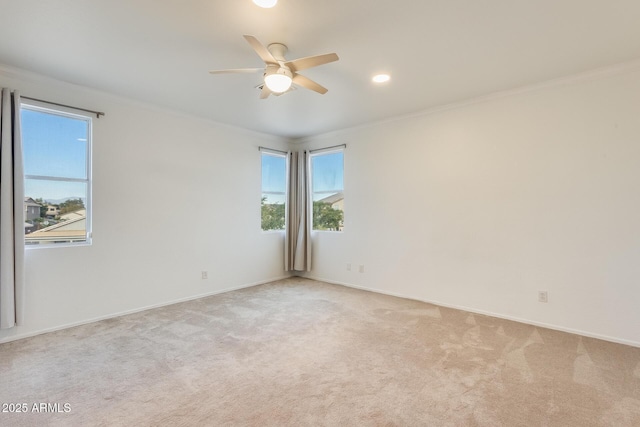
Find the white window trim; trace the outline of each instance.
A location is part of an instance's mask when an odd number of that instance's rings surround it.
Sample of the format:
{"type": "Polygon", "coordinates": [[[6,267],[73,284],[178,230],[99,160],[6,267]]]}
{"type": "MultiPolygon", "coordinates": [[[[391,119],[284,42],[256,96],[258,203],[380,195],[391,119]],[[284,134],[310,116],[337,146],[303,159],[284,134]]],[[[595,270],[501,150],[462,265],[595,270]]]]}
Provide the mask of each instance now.
{"type": "Polygon", "coordinates": [[[340,152],[343,153],[343,187],[342,191],[346,200],[345,186],[344,167],[345,160],[344,155],[346,148],[346,144],[342,144],[337,146],[317,149],[313,150],[309,150],[308,161],[307,167],[309,172],[309,178],[310,182],[309,189],[310,198],[308,207],[311,213],[310,218],[311,216],[311,233],[344,233],[347,228],[346,223],[346,219],[344,215],[346,208],[343,208],[343,230],[320,230],[314,229],[313,216],[313,195],[317,193],[313,193],[313,175],[312,160],[315,156],[332,154],[340,152]]]}
{"type": "Polygon", "coordinates": [[[79,120],[83,120],[87,122],[87,150],[85,162],[87,179],[77,178],[71,178],[53,177],[34,175],[24,175],[24,179],[37,179],[53,181],[70,182],[82,182],[87,184],[86,208],[86,236],[85,241],[79,242],[25,245],[25,249],[29,250],[36,249],[45,249],[67,247],[92,246],[92,185],[93,181],[92,172],[92,166],[93,126],[93,116],[85,113],[79,113],[68,107],[51,106],[45,102],[39,101],[21,101],[20,106],[21,110],[23,109],[61,116],[79,120]]]}
{"type": "Polygon", "coordinates": [[[262,155],[266,155],[284,158],[285,162],[285,185],[284,192],[265,192],[262,188],[262,169],[261,174],[260,186],[261,194],[271,194],[284,195],[285,201],[285,223],[283,229],[273,230],[262,230],[262,223],[260,226],[261,233],[266,234],[283,234],[286,230],[288,222],[288,211],[287,207],[289,202],[289,196],[287,190],[289,186],[289,153],[270,149],[263,147],[259,147],[261,166],[262,164],[262,155]]]}

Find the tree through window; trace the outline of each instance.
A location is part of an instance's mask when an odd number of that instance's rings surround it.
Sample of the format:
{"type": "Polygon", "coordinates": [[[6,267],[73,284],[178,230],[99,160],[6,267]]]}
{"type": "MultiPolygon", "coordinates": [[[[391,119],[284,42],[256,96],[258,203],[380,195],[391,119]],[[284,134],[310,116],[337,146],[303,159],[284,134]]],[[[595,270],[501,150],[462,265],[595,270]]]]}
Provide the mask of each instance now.
{"type": "Polygon", "coordinates": [[[344,226],[344,164],[343,149],[326,152],[311,154],[311,165],[312,189],[313,209],[313,230],[336,231],[342,231],[344,226]]]}
{"type": "Polygon", "coordinates": [[[284,230],[286,214],[286,170],[287,158],[285,154],[281,154],[263,151],[261,156],[262,160],[262,183],[261,206],[261,226],[263,231],[276,230],[284,230]]]}

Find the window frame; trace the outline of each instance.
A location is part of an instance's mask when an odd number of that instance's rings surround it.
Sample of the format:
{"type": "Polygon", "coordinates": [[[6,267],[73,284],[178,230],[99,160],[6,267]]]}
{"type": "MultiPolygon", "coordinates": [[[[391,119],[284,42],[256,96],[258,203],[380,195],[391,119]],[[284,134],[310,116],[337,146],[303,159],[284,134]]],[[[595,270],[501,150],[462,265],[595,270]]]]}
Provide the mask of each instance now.
{"type": "Polygon", "coordinates": [[[344,206],[345,192],[344,174],[345,170],[344,163],[345,165],[345,159],[344,155],[346,146],[341,144],[340,146],[325,148],[324,149],[310,150],[308,158],[309,184],[309,203],[311,232],[318,233],[316,232],[325,233],[344,233],[345,228],[345,210],[344,206]],[[343,207],[341,210],[343,212],[343,216],[340,229],[334,230],[321,230],[315,228],[314,215],[313,211],[314,197],[315,193],[313,187],[313,158],[325,155],[335,154],[341,152],[343,156],[342,161],[342,173],[343,183],[342,181],[343,207]]]}
{"type": "MultiPolygon", "coordinates": [[[[86,174],[86,178],[70,178],[41,175],[30,175],[26,173],[26,166],[24,176],[25,183],[28,179],[34,180],[64,182],[82,183],[86,184],[85,221],[85,237],[84,241],[69,242],[57,242],[32,244],[28,244],[25,237],[25,249],[42,249],[66,247],[91,246],[93,242],[92,239],[92,190],[93,178],[92,174],[93,128],[93,115],[87,114],[68,107],[63,107],[55,105],[42,101],[20,101],[20,115],[25,110],[54,115],[72,119],[85,121],[87,125],[87,134],[85,164],[86,174]]],[[[21,132],[24,132],[24,126],[21,126],[21,132]]]]}
{"type": "Polygon", "coordinates": [[[262,233],[281,233],[286,231],[288,220],[287,208],[289,201],[288,191],[289,183],[289,153],[277,150],[273,150],[262,147],[260,147],[261,183],[261,199],[264,194],[282,195],[284,198],[285,220],[283,228],[279,229],[274,229],[264,230],[262,227],[262,211],[261,209],[260,222],[260,229],[262,233]],[[265,155],[267,156],[283,158],[285,162],[285,168],[284,172],[285,176],[284,187],[284,192],[276,192],[264,191],[264,185],[262,172],[263,158],[265,155]]]}

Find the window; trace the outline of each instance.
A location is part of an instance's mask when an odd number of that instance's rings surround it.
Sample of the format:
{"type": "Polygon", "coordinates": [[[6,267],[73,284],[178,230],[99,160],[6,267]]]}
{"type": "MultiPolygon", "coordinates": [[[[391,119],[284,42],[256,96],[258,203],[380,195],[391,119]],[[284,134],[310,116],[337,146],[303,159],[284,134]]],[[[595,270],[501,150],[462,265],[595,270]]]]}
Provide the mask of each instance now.
{"type": "Polygon", "coordinates": [[[263,231],[274,230],[284,230],[285,226],[286,190],[287,160],[287,155],[264,151],[261,153],[262,169],[261,219],[261,226],[263,231]]]}
{"type": "Polygon", "coordinates": [[[91,146],[91,117],[59,111],[32,105],[23,104],[21,108],[22,135],[24,159],[25,185],[25,245],[84,244],[90,243],[91,230],[90,226],[91,220],[90,200],[91,192],[90,172],[91,146]]]}
{"type": "Polygon", "coordinates": [[[344,189],[343,178],[344,168],[343,149],[323,153],[311,154],[310,158],[311,168],[313,211],[313,230],[342,231],[344,226],[344,189]]]}

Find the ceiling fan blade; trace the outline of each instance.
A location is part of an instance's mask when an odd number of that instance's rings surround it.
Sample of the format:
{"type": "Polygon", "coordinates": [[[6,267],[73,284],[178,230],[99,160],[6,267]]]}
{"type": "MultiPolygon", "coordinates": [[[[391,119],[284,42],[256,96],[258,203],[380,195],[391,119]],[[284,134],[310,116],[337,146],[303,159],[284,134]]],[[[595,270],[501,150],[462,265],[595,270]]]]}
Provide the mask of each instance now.
{"type": "Polygon", "coordinates": [[[293,79],[293,83],[321,94],[324,94],[329,90],[308,78],[302,75],[298,74],[294,74],[293,79]]]}
{"type": "Polygon", "coordinates": [[[261,71],[264,71],[264,68],[244,68],[240,69],[233,69],[213,70],[209,71],[209,73],[214,74],[218,74],[239,73],[253,73],[261,71]]]}
{"type": "Polygon", "coordinates": [[[272,64],[279,65],[278,61],[274,58],[270,51],[259,41],[254,37],[250,35],[244,35],[244,37],[254,50],[266,64],[272,64]]]}
{"type": "Polygon", "coordinates": [[[260,99],[264,99],[268,98],[271,93],[272,93],[265,84],[262,87],[260,94],[260,99]]]}
{"type": "Polygon", "coordinates": [[[338,54],[333,53],[326,54],[313,56],[298,59],[286,62],[284,65],[290,68],[292,72],[295,72],[314,67],[321,65],[339,60],[338,54]]]}

